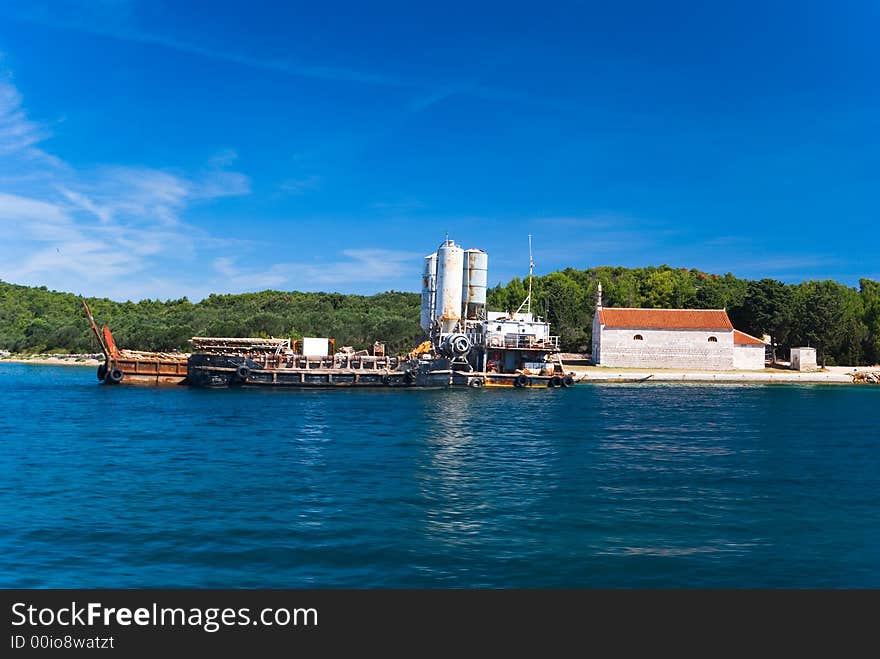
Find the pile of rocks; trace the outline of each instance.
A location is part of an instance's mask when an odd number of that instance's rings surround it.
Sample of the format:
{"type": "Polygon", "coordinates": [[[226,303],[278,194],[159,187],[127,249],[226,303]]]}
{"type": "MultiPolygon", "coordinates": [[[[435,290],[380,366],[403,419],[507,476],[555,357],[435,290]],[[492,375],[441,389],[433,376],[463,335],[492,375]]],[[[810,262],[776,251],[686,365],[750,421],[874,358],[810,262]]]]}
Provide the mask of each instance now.
{"type": "Polygon", "coordinates": [[[880,371],[857,371],[852,374],[854,384],[855,383],[876,384],[880,384],[880,371]]]}

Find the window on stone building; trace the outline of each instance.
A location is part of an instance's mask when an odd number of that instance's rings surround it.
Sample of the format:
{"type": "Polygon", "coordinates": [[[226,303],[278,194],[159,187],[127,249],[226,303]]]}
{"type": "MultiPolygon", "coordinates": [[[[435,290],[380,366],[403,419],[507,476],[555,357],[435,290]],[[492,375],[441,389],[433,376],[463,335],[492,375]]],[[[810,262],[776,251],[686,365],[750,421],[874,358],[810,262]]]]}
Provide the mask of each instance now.
{"type": "Polygon", "coordinates": [[[712,342],[717,343],[717,339],[715,336],[711,336],[709,337],[708,338],[708,342],[712,342]]]}
{"type": "Polygon", "coordinates": [[[634,335],[633,340],[640,341],[644,340],[643,339],[643,336],[639,334],[635,334],[637,335],[634,335]]]}

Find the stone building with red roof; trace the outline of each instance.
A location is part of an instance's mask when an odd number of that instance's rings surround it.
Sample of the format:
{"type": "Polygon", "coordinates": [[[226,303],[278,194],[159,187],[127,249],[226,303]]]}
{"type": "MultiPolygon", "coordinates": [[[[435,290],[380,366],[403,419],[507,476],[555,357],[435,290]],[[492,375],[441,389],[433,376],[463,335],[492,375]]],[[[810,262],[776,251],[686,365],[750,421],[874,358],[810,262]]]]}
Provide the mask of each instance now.
{"type": "Polygon", "coordinates": [[[764,368],[765,344],[762,340],[735,329],[724,309],[674,309],[608,308],[601,306],[601,286],[598,291],[596,312],[593,323],[592,358],[595,365],[617,367],[690,369],[697,370],[758,370],[764,368]]]}

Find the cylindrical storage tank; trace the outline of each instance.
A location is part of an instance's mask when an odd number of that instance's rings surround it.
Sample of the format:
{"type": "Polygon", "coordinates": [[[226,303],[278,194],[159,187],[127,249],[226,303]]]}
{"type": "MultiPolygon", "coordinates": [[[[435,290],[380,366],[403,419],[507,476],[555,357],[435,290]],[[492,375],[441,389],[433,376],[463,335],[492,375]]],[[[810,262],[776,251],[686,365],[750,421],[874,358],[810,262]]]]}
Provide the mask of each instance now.
{"type": "Polygon", "coordinates": [[[432,254],[424,257],[423,278],[423,283],[421,297],[421,308],[420,325],[425,332],[429,332],[434,318],[434,312],[436,292],[437,270],[437,253],[432,254]]]}
{"type": "Polygon", "coordinates": [[[485,251],[478,249],[469,249],[464,252],[463,265],[463,281],[462,294],[464,318],[471,320],[485,319],[488,269],[488,256],[485,251]]]}
{"type": "Polygon", "coordinates": [[[462,298],[463,250],[451,240],[446,240],[439,248],[437,252],[437,271],[435,317],[441,321],[441,332],[446,333],[455,331],[457,324],[461,320],[462,298]]]}

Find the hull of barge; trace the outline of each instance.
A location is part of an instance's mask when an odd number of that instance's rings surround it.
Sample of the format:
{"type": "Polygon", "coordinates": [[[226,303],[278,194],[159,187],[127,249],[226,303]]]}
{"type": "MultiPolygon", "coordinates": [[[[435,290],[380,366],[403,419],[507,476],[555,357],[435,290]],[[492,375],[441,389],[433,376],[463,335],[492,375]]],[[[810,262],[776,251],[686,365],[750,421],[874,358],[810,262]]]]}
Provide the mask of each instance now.
{"type": "Polygon", "coordinates": [[[545,375],[523,374],[491,373],[480,373],[475,376],[483,379],[482,386],[508,388],[566,388],[572,386],[576,381],[569,375],[545,375]]]}
{"type": "Polygon", "coordinates": [[[243,356],[211,355],[190,355],[187,367],[187,383],[192,386],[217,388],[240,387],[323,388],[384,387],[401,388],[424,387],[447,387],[452,385],[451,371],[424,372],[400,369],[374,368],[328,367],[309,368],[284,366],[278,367],[267,366],[243,356]]]}
{"type": "Polygon", "coordinates": [[[575,384],[571,376],[482,372],[455,370],[449,360],[439,359],[412,364],[407,368],[329,367],[324,363],[318,367],[284,366],[270,366],[240,355],[196,354],[189,357],[186,383],[193,386],[215,388],[244,387],[315,388],[389,387],[394,388],[500,387],[505,388],[565,388],[575,384]]]}
{"type": "Polygon", "coordinates": [[[136,357],[122,353],[108,360],[98,368],[98,379],[108,384],[157,385],[179,385],[186,384],[187,372],[187,362],[185,357],[175,358],[157,354],[153,356],[142,353],[136,357]],[[116,380],[109,376],[116,368],[121,374],[121,379],[116,380]]]}

